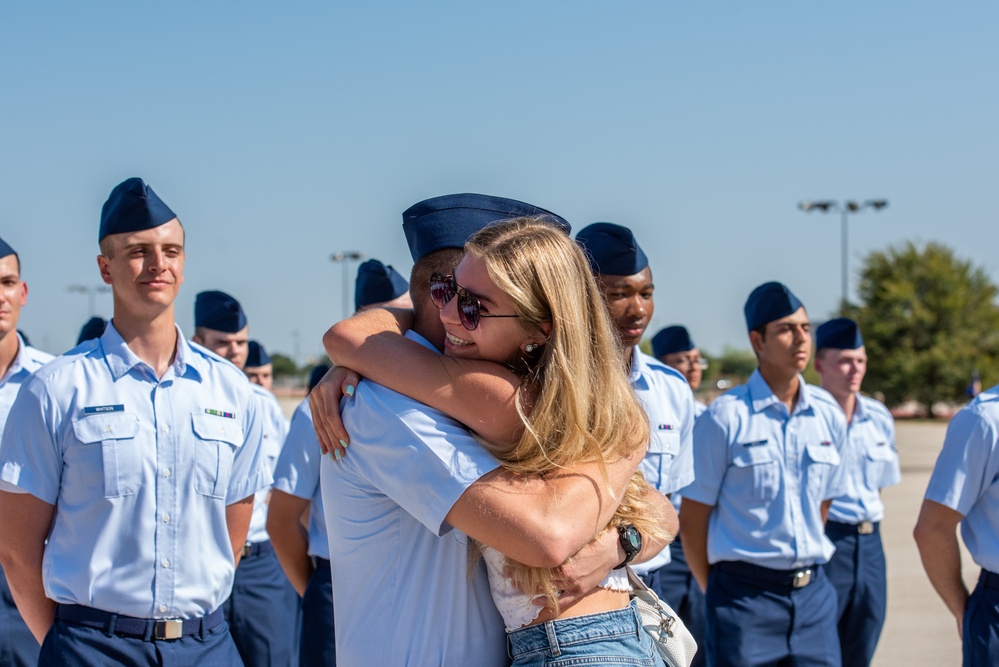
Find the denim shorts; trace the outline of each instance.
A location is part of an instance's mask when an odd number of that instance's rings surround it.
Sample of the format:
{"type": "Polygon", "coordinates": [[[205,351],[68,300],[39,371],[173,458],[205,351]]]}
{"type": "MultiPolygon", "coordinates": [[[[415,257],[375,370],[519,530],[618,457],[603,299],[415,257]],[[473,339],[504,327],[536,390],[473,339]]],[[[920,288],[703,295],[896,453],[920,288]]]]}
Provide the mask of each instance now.
{"type": "Polygon", "coordinates": [[[650,636],[642,629],[638,613],[634,601],[624,609],[545,622],[508,633],[508,649],[514,667],[559,667],[580,665],[663,666],[664,662],[658,654],[650,636]]]}

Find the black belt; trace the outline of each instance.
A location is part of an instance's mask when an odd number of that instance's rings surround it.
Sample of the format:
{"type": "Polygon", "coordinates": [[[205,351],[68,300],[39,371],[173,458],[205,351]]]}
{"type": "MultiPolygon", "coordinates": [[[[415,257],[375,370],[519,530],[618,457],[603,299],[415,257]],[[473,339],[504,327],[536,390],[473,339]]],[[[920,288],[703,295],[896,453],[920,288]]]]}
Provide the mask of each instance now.
{"type": "Polygon", "coordinates": [[[999,574],[993,573],[984,569],[981,572],[980,578],[985,588],[999,590],[999,574]]]}
{"type": "Polygon", "coordinates": [[[313,556],[313,562],[314,570],[322,570],[320,569],[331,570],[331,564],[330,560],[323,558],[313,556]]]}
{"type": "Polygon", "coordinates": [[[829,531],[841,534],[849,534],[868,535],[880,533],[880,522],[864,521],[854,524],[839,522],[830,520],[826,522],[826,527],[829,531]]]}
{"type": "Polygon", "coordinates": [[[802,588],[816,581],[820,570],[818,565],[812,565],[807,567],[789,570],[772,569],[741,561],[722,561],[713,565],[721,572],[783,589],[791,589],[802,588]]]}
{"type": "Polygon", "coordinates": [[[270,541],[266,541],[254,543],[246,542],[242,551],[242,557],[243,559],[273,552],[273,547],[270,541]]]}
{"type": "Polygon", "coordinates": [[[131,617],[79,605],[58,604],[55,618],[68,623],[98,629],[110,635],[114,634],[141,638],[146,641],[175,639],[196,634],[203,634],[224,623],[224,615],[221,607],[201,618],[181,619],[144,619],[131,617]]]}

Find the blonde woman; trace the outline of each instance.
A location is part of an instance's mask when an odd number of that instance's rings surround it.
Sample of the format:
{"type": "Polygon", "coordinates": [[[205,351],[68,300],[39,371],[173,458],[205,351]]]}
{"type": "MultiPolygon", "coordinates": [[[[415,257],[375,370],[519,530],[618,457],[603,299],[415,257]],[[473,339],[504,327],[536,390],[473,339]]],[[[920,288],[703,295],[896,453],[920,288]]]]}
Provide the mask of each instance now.
{"type": "MultiPolygon", "coordinates": [[[[564,472],[582,463],[610,463],[643,448],[649,437],[647,418],[627,382],[613,329],[584,255],[562,230],[536,219],[516,219],[487,227],[468,240],[463,258],[450,275],[433,274],[429,288],[447,334],[443,357],[401,336],[410,322],[404,312],[373,311],[333,326],[323,340],[333,361],[452,416],[473,429],[503,466],[528,478],[564,472]],[[504,375],[515,388],[510,402],[484,405],[477,379],[504,375]]],[[[514,665],[542,665],[553,659],[599,659],[601,664],[662,664],[649,638],[640,629],[624,569],[615,569],[599,586],[568,605],[559,605],[555,573],[551,569],[527,567],[502,556],[503,543],[478,545],[489,569],[491,592],[507,626],[514,665]]],[[[640,472],[635,473],[608,528],[633,524],[646,540],[665,545],[676,531],[675,516],[665,516],[661,506],[648,501],[650,490],[640,472]]]]}

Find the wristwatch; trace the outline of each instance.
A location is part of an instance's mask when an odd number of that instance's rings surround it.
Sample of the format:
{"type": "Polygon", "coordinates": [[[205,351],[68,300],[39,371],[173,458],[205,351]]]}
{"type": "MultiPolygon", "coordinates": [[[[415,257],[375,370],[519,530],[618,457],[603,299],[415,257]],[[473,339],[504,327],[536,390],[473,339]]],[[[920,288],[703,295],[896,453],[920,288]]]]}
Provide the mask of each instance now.
{"type": "Polygon", "coordinates": [[[625,559],[615,569],[622,568],[634,560],[641,550],[643,543],[641,533],[634,525],[629,524],[627,525],[618,526],[619,538],[621,546],[625,553],[625,559]]]}

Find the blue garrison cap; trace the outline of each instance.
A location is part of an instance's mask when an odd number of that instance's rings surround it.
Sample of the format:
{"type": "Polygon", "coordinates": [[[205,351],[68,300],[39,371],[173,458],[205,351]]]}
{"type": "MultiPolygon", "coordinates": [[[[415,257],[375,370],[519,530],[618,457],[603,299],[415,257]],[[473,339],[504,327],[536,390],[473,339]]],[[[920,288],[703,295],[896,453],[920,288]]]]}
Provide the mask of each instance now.
{"type": "Polygon", "coordinates": [[[173,212],[141,178],[130,178],[121,183],[113,189],[102,209],[99,236],[99,241],[112,234],[141,231],[162,225],[177,217],[173,212]]]}
{"type": "Polygon", "coordinates": [[[444,248],[462,248],[469,237],[487,225],[504,220],[521,217],[542,217],[569,233],[571,228],[568,222],[552,212],[520,201],[487,195],[465,193],[440,196],[419,202],[403,212],[403,228],[414,262],[431,253],[444,248]]]}
{"type": "Polygon", "coordinates": [[[254,340],[250,340],[248,344],[248,353],[246,361],[244,365],[245,368],[254,368],[264,366],[271,363],[271,359],[262,344],[254,340]]]}
{"type": "Polygon", "coordinates": [[[791,315],[804,305],[784,284],[777,282],[767,282],[755,288],[748,297],[744,307],[744,312],[748,330],[753,330],[772,321],[791,315]]]}
{"type": "Polygon", "coordinates": [[[10,255],[15,255],[17,254],[15,250],[0,237],[0,259],[1,259],[10,255]]]}
{"type": "Polygon", "coordinates": [[[202,327],[228,333],[237,333],[247,326],[247,319],[241,306],[235,298],[221,291],[205,291],[197,294],[195,304],[195,327],[202,327]]]}
{"type": "Polygon", "coordinates": [[[311,392],[314,387],[320,382],[326,373],[330,370],[330,366],[326,364],[319,364],[312,369],[308,383],[308,392],[311,392]]]}
{"type": "Polygon", "coordinates": [[[372,304],[390,301],[406,293],[409,288],[408,282],[390,265],[386,266],[377,259],[371,259],[359,265],[355,286],[355,310],[359,310],[363,307],[372,304]]]}
{"type": "Polygon", "coordinates": [[[696,347],[685,327],[678,325],[672,325],[661,330],[652,338],[653,355],[658,358],[666,354],[690,351],[696,347]]]}
{"type": "Polygon", "coordinates": [[[829,348],[847,350],[858,349],[864,345],[859,326],[856,322],[848,318],[837,318],[826,322],[817,328],[815,336],[816,344],[816,349],[829,348]]]}
{"type": "Polygon", "coordinates": [[[100,317],[94,317],[90,318],[82,327],[78,336],[77,345],[89,340],[100,338],[103,334],[107,325],[107,321],[100,317]]]}
{"type": "Polygon", "coordinates": [[[609,275],[630,276],[641,272],[648,266],[649,262],[630,229],[613,223],[599,222],[589,225],[577,233],[576,242],[584,251],[588,259],[593,273],[609,275]]]}

